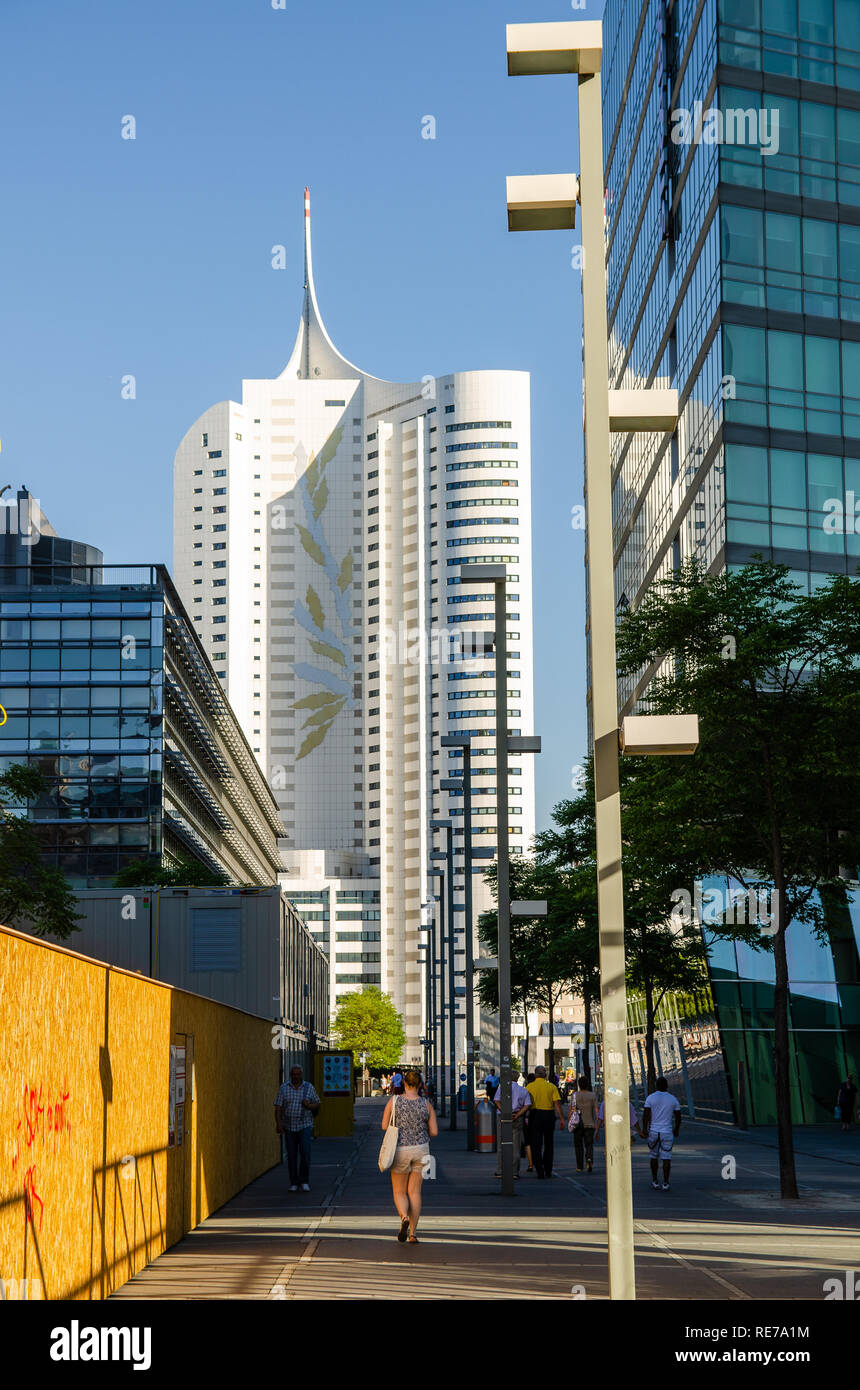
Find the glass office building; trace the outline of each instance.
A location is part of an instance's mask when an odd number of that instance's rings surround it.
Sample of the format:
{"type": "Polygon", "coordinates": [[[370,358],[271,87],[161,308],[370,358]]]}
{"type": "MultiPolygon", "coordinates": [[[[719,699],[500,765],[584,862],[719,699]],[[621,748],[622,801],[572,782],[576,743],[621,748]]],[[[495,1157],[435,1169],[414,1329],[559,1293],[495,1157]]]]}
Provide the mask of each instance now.
{"type": "Polygon", "coordinates": [[[4,566],[0,574],[0,700],[7,717],[0,727],[0,769],[25,762],[42,772],[46,788],[26,809],[37,830],[46,862],[60,867],[72,888],[108,886],[128,862],[147,858],[170,865],[185,856],[224,872],[232,882],[273,886],[282,865],[277,840],[285,834],[274,799],[165,570],[161,566],[119,567],[68,563],[57,561],[54,566],[4,566]]]}
{"type": "MultiPolygon", "coordinates": [[[[755,553],[786,565],[800,586],[811,592],[832,573],[855,573],[860,563],[860,521],[855,525],[855,499],[860,501],[860,2],[846,0],[606,0],[603,73],[610,384],[614,387],[675,387],[682,407],[675,435],[618,435],[613,441],[613,509],[618,610],[637,604],[651,585],[694,556],[712,571],[744,565],[755,553]]],[[[831,1117],[839,1074],[860,1069],[860,1017],[857,920],[854,910],[832,926],[831,944],[820,947],[801,926],[789,928],[796,1118],[807,1122],[831,1117]]],[[[773,1120],[770,1048],[772,1029],[772,956],[724,946],[712,958],[712,979],[731,1083],[736,1090],[739,1065],[749,1078],[748,1112],[755,1122],[773,1120]]],[[[620,688],[622,714],[632,710],[646,682],[629,679],[620,688]]]]}

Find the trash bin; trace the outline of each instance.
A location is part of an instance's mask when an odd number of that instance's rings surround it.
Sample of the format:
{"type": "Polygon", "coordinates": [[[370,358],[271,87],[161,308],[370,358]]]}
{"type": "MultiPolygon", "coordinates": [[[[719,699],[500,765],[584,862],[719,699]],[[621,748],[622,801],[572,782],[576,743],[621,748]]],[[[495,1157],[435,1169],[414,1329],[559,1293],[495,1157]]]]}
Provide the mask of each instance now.
{"type": "Polygon", "coordinates": [[[475,1108],[476,1151],[486,1153],[495,1153],[497,1149],[497,1113],[495,1105],[491,1102],[485,1099],[478,1102],[475,1108]]]}
{"type": "Polygon", "coordinates": [[[462,1083],[459,1088],[458,1097],[458,1111],[465,1111],[467,1108],[468,1101],[467,1099],[468,1093],[466,1084],[462,1083]]]}

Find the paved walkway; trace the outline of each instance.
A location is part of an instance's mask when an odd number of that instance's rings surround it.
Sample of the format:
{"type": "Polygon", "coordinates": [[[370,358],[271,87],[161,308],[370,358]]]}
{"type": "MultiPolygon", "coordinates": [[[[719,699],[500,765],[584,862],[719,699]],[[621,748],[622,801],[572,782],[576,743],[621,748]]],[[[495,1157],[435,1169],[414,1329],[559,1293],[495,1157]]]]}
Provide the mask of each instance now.
{"type": "MultiPolygon", "coordinates": [[[[115,1293],[115,1299],[559,1299],[608,1297],[603,1145],[596,1149],[594,1174],[576,1174],[569,1135],[556,1132],[557,1177],[543,1183],[524,1171],[513,1199],[503,1199],[493,1178],[495,1156],[465,1153],[464,1115],[457,1135],[443,1127],[432,1147],[437,1160],[436,1180],[425,1182],[419,1245],[399,1245],[389,1177],[377,1169],[382,1100],[357,1101],[355,1137],[315,1142],[310,1193],[290,1194],[286,1166],[269,1171],[115,1293]]],[[[778,1195],[776,1138],[772,1130],[741,1131],[686,1120],[678,1139],[670,1193],[651,1189],[646,1146],[639,1140],[633,1150],[638,1299],[650,1300],[822,1300],[822,1281],[857,1265],[857,1213],[860,1200],[860,1131],[842,1136],[837,1127],[796,1131],[801,1202],[783,1204],[778,1195]]]]}

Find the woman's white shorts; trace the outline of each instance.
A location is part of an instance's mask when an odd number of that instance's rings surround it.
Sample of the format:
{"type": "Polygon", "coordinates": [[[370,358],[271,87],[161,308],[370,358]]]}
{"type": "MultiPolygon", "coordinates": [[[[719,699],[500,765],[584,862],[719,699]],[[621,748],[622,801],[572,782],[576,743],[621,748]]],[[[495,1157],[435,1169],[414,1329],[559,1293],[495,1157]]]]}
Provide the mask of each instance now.
{"type": "Polygon", "coordinates": [[[430,1149],[429,1143],[411,1146],[406,1145],[397,1147],[394,1160],[391,1168],[392,1172],[404,1173],[418,1171],[423,1171],[425,1155],[429,1155],[430,1149]]]}

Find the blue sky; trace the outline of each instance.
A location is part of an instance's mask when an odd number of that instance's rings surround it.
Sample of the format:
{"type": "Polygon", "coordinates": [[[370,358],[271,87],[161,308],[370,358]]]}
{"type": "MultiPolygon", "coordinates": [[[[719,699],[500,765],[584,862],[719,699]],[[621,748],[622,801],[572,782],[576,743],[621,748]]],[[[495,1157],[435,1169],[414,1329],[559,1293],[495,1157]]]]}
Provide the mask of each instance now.
{"type": "Polygon", "coordinates": [[[536,761],[539,827],[570,788],[570,770],[585,751],[584,534],[571,528],[571,507],[582,500],[580,290],[569,252],[579,233],[507,234],[504,175],[577,169],[575,78],[507,79],[504,23],[599,16],[600,0],[574,12],[565,0],[518,0],[505,8],[486,0],[437,0],[432,6],[388,0],[365,6],[338,0],[288,0],[280,11],[267,0],[88,0],[85,5],[2,0],[0,130],[2,296],[0,300],[0,483],[26,481],[59,532],[98,545],[112,563],[171,561],[172,460],[181,435],[208,405],[241,395],[241,379],[278,375],[292,348],[300,308],[303,188],[311,184],[316,284],[327,328],[344,354],[375,375],[402,380],[477,368],[519,368],[532,374],[537,726],[545,751],[536,761]],[[271,269],[271,247],[287,247],[287,270],[271,269]],[[121,399],[121,378],[135,375],[137,399],[121,399]],[[436,117],[436,140],[420,139],[424,115],[436,117]],[[125,115],[136,117],[136,140],[120,139],[125,115]]]}

